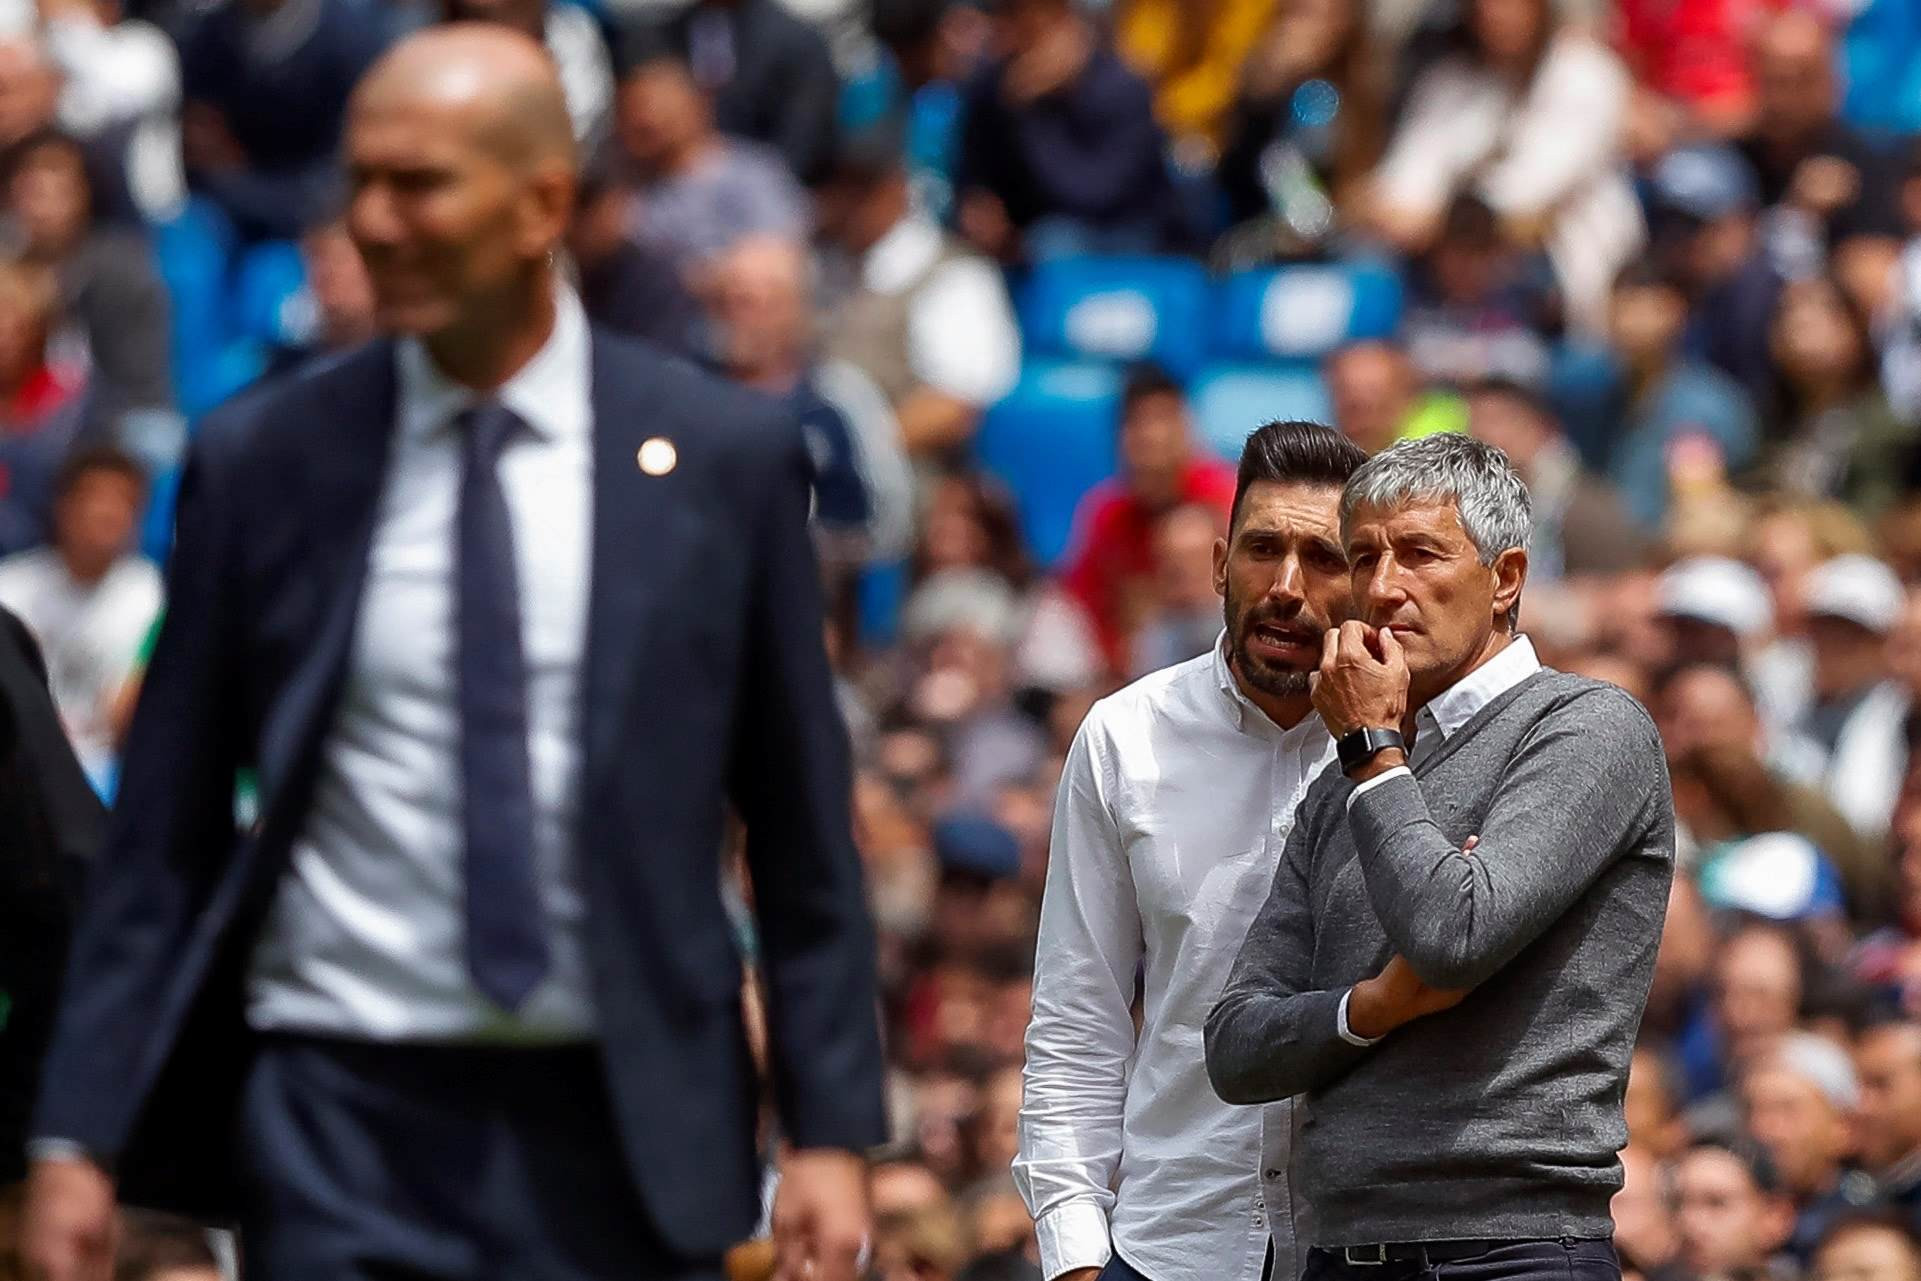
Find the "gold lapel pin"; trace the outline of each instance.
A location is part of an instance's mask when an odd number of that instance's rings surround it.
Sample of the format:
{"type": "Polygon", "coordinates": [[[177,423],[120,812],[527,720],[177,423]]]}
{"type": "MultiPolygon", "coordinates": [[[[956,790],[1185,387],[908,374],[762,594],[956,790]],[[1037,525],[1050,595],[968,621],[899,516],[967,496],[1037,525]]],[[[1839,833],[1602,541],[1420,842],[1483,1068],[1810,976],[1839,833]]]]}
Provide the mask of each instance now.
{"type": "Polygon", "coordinates": [[[678,451],[671,441],[663,437],[653,437],[645,441],[640,447],[637,454],[637,463],[640,470],[647,475],[658,477],[670,473],[677,465],[678,451]]]}

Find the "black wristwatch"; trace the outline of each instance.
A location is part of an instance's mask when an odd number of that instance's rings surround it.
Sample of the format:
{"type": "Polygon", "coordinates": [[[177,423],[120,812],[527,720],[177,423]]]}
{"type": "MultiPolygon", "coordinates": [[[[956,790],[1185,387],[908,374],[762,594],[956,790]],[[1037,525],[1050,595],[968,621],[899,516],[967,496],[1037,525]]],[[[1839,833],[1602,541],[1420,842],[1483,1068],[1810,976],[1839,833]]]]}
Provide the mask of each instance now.
{"type": "Polygon", "coordinates": [[[1342,735],[1337,744],[1337,755],[1344,774],[1350,772],[1370,761],[1382,751],[1390,749],[1405,749],[1405,740],[1399,730],[1379,728],[1361,728],[1342,735]]]}

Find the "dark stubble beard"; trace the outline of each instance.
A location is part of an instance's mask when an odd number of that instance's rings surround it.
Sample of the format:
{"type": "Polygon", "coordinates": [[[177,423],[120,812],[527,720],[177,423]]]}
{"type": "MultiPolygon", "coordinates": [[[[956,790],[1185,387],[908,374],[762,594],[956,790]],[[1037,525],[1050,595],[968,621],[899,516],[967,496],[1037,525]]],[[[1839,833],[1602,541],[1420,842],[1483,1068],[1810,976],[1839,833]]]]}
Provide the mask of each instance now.
{"type": "Polygon", "coordinates": [[[1311,691],[1310,672],[1277,667],[1252,655],[1248,642],[1255,625],[1268,622],[1299,626],[1304,624],[1318,635],[1326,630],[1326,624],[1317,620],[1305,609],[1290,618],[1285,618],[1271,611],[1248,616],[1249,607],[1238,601],[1230,587],[1224,603],[1224,617],[1228,632],[1229,650],[1234,670],[1249,684],[1264,694],[1279,698],[1302,697],[1311,691]]]}

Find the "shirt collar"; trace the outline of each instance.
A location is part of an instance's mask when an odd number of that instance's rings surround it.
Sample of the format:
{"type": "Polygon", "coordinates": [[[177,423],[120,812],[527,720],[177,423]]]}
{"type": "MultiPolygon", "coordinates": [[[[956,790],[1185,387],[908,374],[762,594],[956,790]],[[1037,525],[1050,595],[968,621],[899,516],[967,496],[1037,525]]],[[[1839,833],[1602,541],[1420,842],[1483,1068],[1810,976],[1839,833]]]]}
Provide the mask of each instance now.
{"type": "Polygon", "coordinates": [[[935,261],[942,249],[942,234],[939,225],[919,213],[911,213],[904,217],[867,250],[861,268],[862,284],[873,292],[892,295],[902,292],[935,261]]]}
{"type": "Polygon", "coordinates": [[[1280,736],[1283,746],[1296,748],[1309,739],[1325,738],[1326,732],[1321,718],[1312,712],[1293,728],[1283,728],[1277,724],[1244,693],[1233,673],[1228,656],[1228,633],[1223,628],[1212,651],[1212,668],[1215,682],[1233,716],[1236,728],[1247,733],[1267,733],[1280,736]]]}
{"type": "Polygon", "coordinates": [[[1417,719],[1423,728],[1436,728],[1443,739],[1449,738],[1490,702],[1540,670],[1541,665],[1530,639],[1518,635],[1503,649],[1448,689],[1427,702],[1420,710],[1417,719]]]}
{"type": "Polygon", "coordinates": [[[550,440],[578,431],[585,421],[563,409],[571,400],[580,398],[589,386],[590,356],[587,321],[580,300],[570,288],[556,284],[554,327],[544,345],[491,396],[484,396],[444,375],[419,339],[406,337],[396,346],[400,400],[404,408],[403,431],[416,440],[449,428],[459,413],[481,400],[494,399],[515,413],[537,435],[550,440]]]}

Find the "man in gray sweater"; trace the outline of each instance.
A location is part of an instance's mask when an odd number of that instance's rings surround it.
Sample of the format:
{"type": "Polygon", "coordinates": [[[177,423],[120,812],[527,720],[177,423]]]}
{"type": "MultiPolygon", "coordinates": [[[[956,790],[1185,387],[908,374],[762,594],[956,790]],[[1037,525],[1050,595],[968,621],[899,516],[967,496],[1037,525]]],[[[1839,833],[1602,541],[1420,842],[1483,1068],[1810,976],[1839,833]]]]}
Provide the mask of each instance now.
{"type": "Polygon", "coordinates": [[[1306,794],[1267,899],[1205,1028],[1208,1072],[1222,1098],[1242,1105],[1299,1096],[1306,1117],[1294,1149],[1296,1178],[1317,1224],[1305,1274],[1312,1281],[1389,1281],[1446,1264],[1456,1281],[1615,1281],[1621,1273],[1611,1243],[1610,1196],[1619,1185],[1626,1070],[1650,983],[1672,873],[1674,817],[1660,742],[1646,711],[1617,687],[1544,669],[1515,626],[1527,569],[1528,492],[1498,449],[1450,434],[1396,445],[1357,471],[1342,496],[1343,529],[1359,620],[1329,634],[1314,697],[1342,758],[1306,794]]]}

